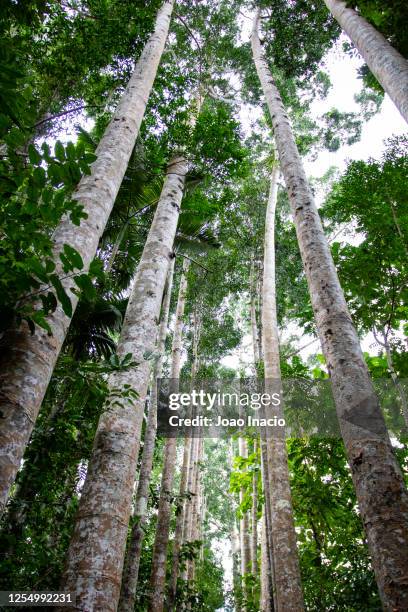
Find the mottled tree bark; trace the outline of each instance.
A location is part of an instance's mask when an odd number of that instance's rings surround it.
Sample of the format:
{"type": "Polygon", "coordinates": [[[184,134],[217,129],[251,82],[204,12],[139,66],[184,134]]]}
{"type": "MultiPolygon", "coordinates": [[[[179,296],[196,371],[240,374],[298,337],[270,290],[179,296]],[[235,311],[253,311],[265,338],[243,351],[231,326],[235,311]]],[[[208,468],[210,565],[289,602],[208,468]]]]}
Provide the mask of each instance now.
{"type": "MultiPolygon", "coordinates": [[[[258,573],[258,562],[257,558],[258,544],[258,536],[257,532],[258,524],[257,510],[258,502],[258,473],[254,471],[253,478],[252,505],[251,518],[251,536],[250,540],[251,556],[251,571],[254,577],[257,577],[258,573]]],[[[257,442],[255,439],[254,444],[254,454],[257,450],[257,442]]]]}
{"type": "Polygon", "coordinates": [[[260,602],[260,612],[273,612],[273,595],[271,591],[271,575],[269,554],[268,550],[267,529],[266,516],[264,511],[262,518],[261,547],[261,568],[260,583],[261,587],[260,602]]]}
{"type": "Polygon", "coordinates": [[[250,311],[251,325],[252,339],[254,358],[254,365],[255,373],[257,373],[257,369],[259,364],[261,355],[259,334],[257,322],[256,293],[258,283],[257,282],[257,278],[255,272],[255,263],[253,258],[251,262],[250,277],[250,311]]]}
{"type": "MultiPolygon", "coordinates": [[[[198,440],[197,459],[195,467],[195,473],[193,490],[191,526],[191,530],[189,534],[189,541],[194,542],[198,541],[200,538],[200,522],[201,514],[200,510],[201,488],[201,463],[203,459],[204,448],[203,439],[201,436],[198,440]]],[[[194,582],[196,564],[194,559],[189,559],[187,565],[187,578],[190,583],[194,582]]]]}
{"type": "MultiPolygon", "coordinates": [[[[172,557],[172,571],[168,591],[167,606],[170,611],[174,609],[177,590],[177,582],[179,574],[179,557],[181,548],[183,541],[183,533],[186,519],[187,503],[184,497],[188,489],[188,482],[189,468],[191,461],[192,441],[192,437],[186,437],[184,443],[183,460],[180,484],[180,509],[176,519],[176,525],[173,544],[172,557]]],[[[195,306],[193,316],[193,359],[191,371],[191,386],[194,387],[195,380],[198,367],[198,347],[201,331],[201,317],[195,306]]]]}
{"type": "MultiPolygon", "coordinates": [[[[303,610],[303,599],[295,529],[294,525],[286,447],[285,432],[281,431],[276,434],[268,435],[266,441],[266,457],[270,491],[267,499],[270,504],[270,526],[273,544],[274,576],[276,592],[276,607],[278,611],[303,610]]],[[[265,391],[271,394],[281,388],[281,381],[279,343],[276,302],[275,261],[275,215],[277,196],[277,185],[279,170],[275,165],[272,172],[266,215],[265,228],[262,325],[265,379],[265,391]]],[[[276,416],[283,417],[282,405],[276,408],[276,416]]]]}
{"type": "Polygon", "coordinates": [[[268,567],[269,590],[265,591],[268,595],[268,605],[273,611],[276,607],[275,603],[276,593],[274,578],[274,562],[271,520],[271,492],[269,480],[268,469],[267,443],[266,440],[265,431],[261,430],[260,446],[261,454],[261,470],[264,499],[263,518],[265,525],[266,548],[268,567]]]}
{"type": "MultiPolygon", "coordinates": [[[[193,437],[191,443],[190,457],[187,478],[187,490],[192,496],[194,493],[195,482],[197,459],[198,461],[199,443],[199,437],[193,437]]],[[[190,498],[186,503],[184,516],[182,544],[184,544],[191,540],[193,508],[193,498],[190,498]]],[[[187,580],[187,562],[181,574],[183,580],[187,580]]]]}
{"type": "Polygon", "coordinates": [[[408,122],[408,62],[375,28],[353,9],[347,7],[343,0],[324,0],[327,7],[364,59],[371,71],[395,104],[404,119],[408,122]]]}
{"type": "Polygon", "coordinates": [[[152,469],[157,426],[157,379],[161,378],[167,331],[175,258],[170,261],[166,284],[166,292],[162,307],[162,313],[156,349],[158,356],[154,367],[152,381],[152,388],[149,413],[144,440],[143,450],[133,516],[134,521],[127,550],[122,580],[121,594],[118,608],[119,612],[133,612],[134,608],[137,583],[147,510],[149,487],[152,469]]]}
{"type": "MultiPolygon", "coordinates": [[[[176,464],[177,437],[166,438],[164,450],[164,458],[155,539],[153,551],[152,566],[150,585],[149,610],[153,612],[163,611],[165,593],[167,554],[172,506],[171,501],[176,464]]],[[[177,393],[181,366],[183,322],[187,289],[187,274],[190,260],[184,259],[176,310],[172,347],[172,362],[170,375],[171,381],[171,393],[177,393]]]]}
{"type": "Polygon", "coordinates": [[[240,567],[240,540],[238,531],[234,523],[234,528],[231,534],[232,569],[233,579],[233,588],[234,594],[235,612],[242,612],[239,595],[241,590],[240,567]]]}
{"type": "MultiPolygon", "coordinates": [[[[241,568],[242,586],[245,600],[249,600],[249,594],[246,587],[245,578],[250,573],[251,565],[251,553],[249,527],[249,512],[243,512],[239,525],[240,533],[241,563],[241,568]]],[[[247,440],[243,437],[239,437],[238,443],[239,447],[239,455],[244,458],[248,458],[248,449],[247,440]]],[[[241,488],[239,495],[240,504],[242,504],[244,496],[244,490],[241,488]]]]}
{"type": "Polygon", "coordinates": [[[81,498],[75,526],[68,552],[63,588],[76,593],[76,609],[86,611],[93,610],[116,611],[120,592],[121,576],[126,542],[145,401],[151,364],[146,354],[154,352],[158,329],[158,322],[169,262],[173,255],[173,248],[187,166],[184,158],[173,158],[168,167],[161,195],[137,271],[131,297],[129,301],[117,350],[120,357],[130,353],[137,365],[130,369],[118,371],[109,376],[110,394],[105,412],[100,418],[86,480],[81,498]],[[123,397],[124,385],[130,385],[137,397],[123,397]]]}
{"type": "Polygon", "coordinates": [[[345,300],[322,226],[296,145],[288,117],[264,56],[257,32],[257,17],[252,36],[253,56],[271,116],[282,170],[286,184],[319,335],[331,380],[337,413],[352,475],[381,599],[385,610],[403,610],[408,608],[408,495],[390,443],[381,411],[360,346],[358,337],[345,300]]]}
{"type": "MultiPolygon", "coordinates": [[[[144,49],[133,74],[109,125],[97,148],[97,160],[92,164],[90,176],[84,175],[72,197],[83,205],[87,218],[82,220],[79,228],[67,218],[63,219],[53,235],[55,247],[55,261],[59,263],[59,254],[65,244],[69,244],[79,252],[84,262],[83,272],[87,271],[94,256],[117,195],[135,143],[167,37],[174,1],[166,0],[158,13],[154,31],[144,49]]],[[[70,322],[59,305],[54,313],[47,318],[53,332],[52,336],[38,326],[32,336],[25,324],[6,333],[2,340],[0,363],[0,403],[2,416],[0,423],[0,513],[6,503],[10,487],[14,481],[58,356],[65,338],[70,322]]],[[[71,302],[74,310],[79,299],[71,293],[71,302]]],[[[72,282],[67,278],[63,283],[68,292],[72,282]]],[[[57,263],[56,273],[64,277],[61,265],[57,263]]]]}

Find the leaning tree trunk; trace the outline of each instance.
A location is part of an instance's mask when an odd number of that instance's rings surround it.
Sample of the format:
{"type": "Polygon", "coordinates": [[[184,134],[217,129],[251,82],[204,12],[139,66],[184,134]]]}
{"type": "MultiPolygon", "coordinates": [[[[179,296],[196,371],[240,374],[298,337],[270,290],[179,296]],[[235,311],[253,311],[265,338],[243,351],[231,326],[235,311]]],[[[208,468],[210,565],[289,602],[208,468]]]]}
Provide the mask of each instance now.
{"type": "MultiPolygon", "coordinates": [[[[164,605],[166,578],[167,554],[172,506],[171,501],[176,462],[177,437],[169,437],[166,441],[164,451],[164,461],[162,473],[161,489],[159,501],[155,540],[153,550],[152,567],[150,583],[149,610],[153,612],[162,612],[164,605]]],[[[170,376],[171,393],[177,393],[178,389],[181,366],[183,322],[187,290],[187,274],[190,260],[184,259],[182,276],[180,282],[173,337],[172,350],[172,362],[170,376]]]]}
{"type": "MultiPolygon", "coordinates": [[[[166,0],[158,13],[154,30],[142,53],[126,90],[96,151],[97,159],[92,165],[91,174],[82,178],[73,197],[82,204],[88,218],[82,220],[79,228],[67,218],[63,219],[54,234],[55,260],[59,262],[59,254],[65,244],[69,244],[79,252],[84,262],[83,272],[87,272],[112,209],[132,152],[167,38],[174,0],[166,0]]],[[[10,487],[14,481],[46,390],[70,323],[70,318],[66,316],[59,305],[54,313],[47,318],[54,333],[50,337],[46,331],[37,327],[34,334],[30,334],[27,325],[23,325],[6,333],[2,340],[2,348],[0,362],[0,403],[2,416],[0,423],[0,513],[6,502],[10,487]]],[[[74,311],[78,298],[72,293],[71,302],[74,311]]],[[[68,292],[72,282],[67,278],[63,283],[68,292]]],[[[56,270],[59,275],[64,276],[61,266],[57,264],[56,270]]]]}
{"type": "Polygon", "coordinates": [[[359,339],[349,313],[310,187],[307,180],[285,109],[263,54],[257,30],[258,14],[252,36],[253,56],[271,116],[282,170],[285,179],[318,331],[330,376],[338,416],[363,522],[381,599],[386,610],[402,610],[408,608],[408,497],[401,473],[390,443],[382,414],[359,343],[359,339]]]}
{"type": "Polygon", "coordinates": [[[347,7],[345,2],[341,0],[324,0],[327,7],[364,59],[371,71],[395,104],[404,119],[408,122],[408,62],[375,28],[353,9],[347,7]]]}
{"type": "MultiPolygon", "coordinates": [[[[276,592],[276,607],[278,611],[294,610],[298,611],[303,609],[303,600],[295,530],[294,526],[285,436],[283,430],[275,435],[268,436],[266,440],[266,453],[269,484],[269,496],[266,496],[266,503],[270,503],[270,527],[272,535],[274,567],[274,577],[276,592]]],[[[279,338],[276,305],[275,258],[275,216],[279,170],[276,165],[272,172],[265,222],[265,232],[262,321],[265,379],[265,390],[271,394],[281,387],[281,380],[279,346],[279,338]]],[[[283,417],[282,407],[278,406],[277,411],[279,417],[283,417]]]]}
{"type": "Polygon", "coordinates": [[[119,612],[133,612],[135,604],[135,599],[138,576],[147,511],[149,487],[152,469],[157,427],[157,380],[161,377],[170,306],[175,258],[170,262],[166,284],[166,291],[162,309],[162,313],[156,349],[158,354],[153,373],[150,406],[144,441],[140,470],[133,517],[134,521],[131,532],[122,579],[121,595],[118,608],[119,612]]]}
{"type": "Polygon", "coordinates": [[[75,526],[68,553],[63,586],[65,590],[76,592],[76,610],[116,610],[120,592],[120,585],[143,415],[151,362],[147,355],[154,352],[158,328],[158,321],[169,263],[173,255],[173,245],[179,214],[187,165],[184,158],[173,158],[168,167],[161,195],[137,271],[131,297],[129,301],[117,351],[121,358],[130,353],[136,364],[133,368],[114,372],[109,379],[110,393],[105,412],[100,418],[86,480],[82,494],[75,526]]]}

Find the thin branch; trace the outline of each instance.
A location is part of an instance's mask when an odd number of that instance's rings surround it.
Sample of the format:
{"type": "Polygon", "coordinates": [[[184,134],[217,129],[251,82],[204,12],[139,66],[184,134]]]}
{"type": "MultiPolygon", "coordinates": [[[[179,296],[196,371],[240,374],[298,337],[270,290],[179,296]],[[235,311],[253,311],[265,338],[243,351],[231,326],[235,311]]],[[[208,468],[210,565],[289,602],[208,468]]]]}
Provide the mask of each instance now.
{"type": "Polygon", "coordinates": [[[56,119],[74,112],[89,108],[101,108],[101,105],[83,105],[70,109],[69,109],[56,114],[41,120],[33,125],[32,128],[36,128],[45,123],[50,122],[56,119]]]}
{"type": "Polygon", "coordinates": [[[299,353],[304,349],[308,347],[313,344],[319,340],[320,339],[316,338],[296,350],[292,352],[288,355],[285,355],[286,359],[288,359],[295,355],[299,353]]]}
{"type": "Polygon", "coordinates": [[[197,45],[198,49],[200,52],[200,54],[202,54],[202,50],[201,45],[198,41],[196,37],[192,31],[181,16],[177,13],[174,13],[175,17],[182,23],[193,39],[197,45]]]}
{"type": "Polygon", "coordinates": [[[209,273],[210,271],[209,269],[204,266],[194,259],[182,253],[179,253],[182,257],[187,259],[194,263],[205,270],[205,271],[209,273]]]}

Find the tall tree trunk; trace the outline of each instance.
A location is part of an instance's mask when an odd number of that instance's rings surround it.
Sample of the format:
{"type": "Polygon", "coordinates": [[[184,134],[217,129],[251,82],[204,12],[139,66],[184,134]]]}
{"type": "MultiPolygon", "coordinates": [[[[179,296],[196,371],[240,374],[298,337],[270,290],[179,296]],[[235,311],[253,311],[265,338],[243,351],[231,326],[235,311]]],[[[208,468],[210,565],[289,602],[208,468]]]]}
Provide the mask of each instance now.
{"type": "Polygon", "coordinates": [[[254,365],[255,373],[257,373],[258,366],[260,361],[260,349],[259,334],[257,322],[256,294],[257,288],[257,277],[255,271],[255,263],[253,258],[251,262],[250,275],[250,311],[251,325],[252,339],[254,358],[254,365]]]}
{"type": "Polygon", "coordinates": [[[364,59],[371,71],[395,104],[404,119],[408,122],[408,62],[376,29],[354,10],[347,7],[343,0],[324,0],[327,7],[364,59]]]}
{"type": "Polygon", "coordinates": [[[172,249],[178,220],[187,166],[185,158],[173,158],[169,165],[160,198],[138,268],[131,297],[129,301],[117,351],[121,357],[130,353],[137,365],[130,369],[113,373],[109,378],[110,394],[106,410],[100,418],[86,480],[80,502],[76,523],[67,556],[67,564],[63,586],[65,590],[75,592],[77,601],[76,608],[80,610],[116,610],[120,592],[121,578],[143,415],[151,362],[144,355],[154,352],[158,329],[158,321],[169,263],[173,255],[172,249]],[[125,385],[129,385],[137,397],[120,395],[128,389],[125,385]]]}
{"type": "MultiPolygon", "coordinates": [[[[250,574],[251,560],[250,538],[249,531],[249,512],[244,512],[240,520],[239,528],[240,526],[241,555],[241,573],[244,597],[246,602],[249,598],[249,594],[246,585],[245,577],[250,574]]],[[[244,458],[248,458],[248,449],[247,440],[243,437],[239,437],[238,443],[239,445],[239,455],[244,458]]],[[[244,496],[244,490],[241,488],[239,495],[240,504],[242,504],[244,496]]]]}
{"type": "MultiPolygon", "coordinates": [[[[188,472],[187,475],[187,492],[192,496],[186,503],[184,515],[183,530],[182,545],[190,541],[191,541],[193,509],[196,471],[199,449],[199,437],[193,437],[191,443],[191,447],[188,472]]],[[[181,574],[182,580],[187,580],[188,572],[188,563],[186,563],[181,574]]]]}
{"type": "MultiPolygon", "coordinates": [[[[92,165],[91,174],[82,178],[73,197],[83,205],[87,218],[82,220],[79,228],[66,218],[61,221],[53,236],[55,247],[55,261],[59,263],[59,254],[65,244],[69,244],[79,252],[84,262],[83,272],[87,272],[112,209],[132,152],[167,38],[174,0],[166,0],[158,13],[154,30],[142,53],[126,90],[96,151],[97,159],[92,165]]],[[[14,481],[34,425],[46,390],[70,323],[70,318],[66,316],[59,305],[54,313],[47,318],[53,332],[52,337],[37,326],[32,336],[25,324],[6,333],[2,340],[2,348],[0,360],[0,407],[2,415],[0,423],[0,513],[6,503],[10,487],[14,481]]],[[[71,293],[71,302],[74,311],[78,298],[71,293]]],[[[72,282],[67,278],[63,283],[68,292],[72,282]]],[[[63,277],[61,265],[57,263],[56,272],[63,277]]]]}
{"type": "Polygon", "coordinates": [[[171,576],[168,590],[167,607],[170,612],[174,610],[175,603],[177,592],[177,583],[179,572],[179,558],[183,535],[183,528],[184,524],[186,503],[184,497],[186,493],[187,489],[188,472],[191,450],[192,437],[186,437],[184,442],[183,459],[181,474],[179,494],[180,495],[179,504],[179,511],[176,517],[176,524],[174,536],[172,555],[172,565],[171,576]]]}
{"type": "Polygon", "coordinates": [[[271,587],[272,584],[271,579],[271,573],[268,547],[267,532],[267,526],[265,510],[262,517],[261,549],[261,574],[260,581],[261,585],[260,606],[260,612],[273,612],[273,595],[271,587]]]}
{"type": "Polygon", "coordinates": [[[232,573],[234,600],[235,608],[235,612],[242,612],[242,608],[240,604],[241,583],[240,570],[240,542],[239,533],[236,526],[234,520],[234,527],[231,536],[232,567],[232,573]]]}
{"type": "MultiPolygon", "coordinates": [[[[274,576],[276,592],[276,607],[278,611],[294,610],[298,611],[303,609],[303,600],[295,530],[294,526],[285,436],[283,431],[276,435],[268,436],[266,442],[268,471],[270,494],[266,499],[270,502],[271,508],[270,514],[274,561],[274,576]]],[[[279,338],[276,305],[275,258],[275,215],[277,196],[277,184],[279,171],[276,165],[272,172],[266,215],[265,228],[263,295],[262,321],[265,379],[265,390],[271,394],[281,387],[281,380],[279,346],[279,338]]],[[[283,416],[282,408],[278,406],[279,416],[283,416]]]]}
{"type": "Polygon", "coordinates": [[[263,54],[257,31],[258,14],[252,36],[253,56],[271,116],[282,170],[285,179],[318,331],[331,380],[337,412],[349,462],[381,599],[386,610],[402,610],[408,608],[408,495],[388,437],[383,417],[360,346],[358,337],[350,316],[310,187],[307,180],[285,109],[263,54]],[[365,428],[354,424],[365,419],[371,424],[365,428]]]}
{"type": "Polygon", "coordinates": [[[162,313],[156,350],[158,355],[153,372],[152,389],[149,413],[145,436],[133,517],[134,521],[130,537],[122,580],[121,594],[118,608],[119,612],[133,612],[134,608],[137,583],[147,510],[149,485],[151,476],[157,427],[157,380],[162,376],[162,367],[165,350],[173,277],[175,258],[170,261],[166,285],[166,292],[162,307],[162,313]]]}
{"type": "MultiPolygon", "coordinates": [[[[163,611],[165,594],[167,555],[172,505],[171,500],[176,462],[177,436],[166,440],[164,451],[164,459],[156,529],[156,535],[154,544],[150,585],[149,611],[154,612],[163,611]]],[[[170,376],[172,393],[176,393],[178,389],[181,366],[183,321],[186,300],[187,284],[187,274],[190,260],[184,259],[182,276],[180,282],[173,337],[172,350],[172,362],[170,376]]]]}
{"type": "MultiPolygon", "coordinates": [[[[189,467],[192,460],[192,437],[186,437],[184,443],[183,460],[180,484],[180,507],[179,512],[176,518],[176,525],[174,537],[172,556],[172,569],[169,587],[168,591],[167,606],[170,612],[174,609],[177,592],[177,582],[179,574],[179,569],[180,561],[179,557],[181,548],[183,541],[183,533],[186,519],[187,503],[184,497],[188,490],[189,482],[189,467]]],[[[198,348],[201,331],[201,317],[198,309],[199,305],[196,304],[193,313],[193,358],[191,372],[191,386],[193,389],[195,382],[196,374],[198,370],[198,348]]]]}
{"type": "MultiPolygon", "coordinates": [[[[258,544],[258,533],[257,535],[258,521],[257,515],[258,507],[258,472],[254,471],[253,476],[252,506],[251,517],[251,539],[250,543],[251,553],[251,571],[254,577],[256,578],[258,574],[258,562],[257,558],[258,544]]],[[[257,442],[255,439],[254,444],[254,453],[258,452],[257,451],[257,442]]]]}
{"type": "Polygon", "coordinates": [[[273,611],[276,607],[275,603],[276,597],[276,593],[274,575],[274,557],[273,550],[271,508],[271,490],[268,471],[268,462],[267,443],[264,430],[261,430],[260,446],[261,454],[261,466],[262,482],[264,497],[264,506],[263,510],[264,518],[266,543],[265,547],[267,553],[269,589],[266,591],[269,599],[268,604],[269,608],[273,611]]]}
{"type": "MultiPolygon", "coordinates": [[[[191,529],[189,535],[189,542],[197,542],[200,538],[200,503],[201,481],[201,463],[203,459],[204,446],[202,437],[198,438],[197,458],[195,468],[195,472],[193,490],[191,517],[191,529]]],[[[195,558],[187,560],[187,579],[191,585],[192,584],[195,576],[196,562],[195,558]]]]}

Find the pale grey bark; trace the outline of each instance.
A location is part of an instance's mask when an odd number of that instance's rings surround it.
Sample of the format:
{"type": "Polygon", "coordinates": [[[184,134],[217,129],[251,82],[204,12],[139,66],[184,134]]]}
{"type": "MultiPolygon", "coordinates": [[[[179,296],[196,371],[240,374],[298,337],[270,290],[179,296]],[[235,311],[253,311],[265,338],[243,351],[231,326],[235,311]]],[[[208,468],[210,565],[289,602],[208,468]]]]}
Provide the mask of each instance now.
{"type": "MultiPolygon", "coordinates": [[[[184,442],[183,459],[179,491],[180,497],[180,508],[176,520],[176,525],[173,544],[172,557],[172,571],[168,590],[167,607],[171,612],[174,608],[177,591],[177,582],[179,574],[180,559],[179,558],[181,547],[183,543],[183,534],[185,527],[187,505],[185,497],[188,490],[189,467],[192,460],[191,456],[192,448],[192,437],[186,437],[184,442]]],[[[191,385],[193,389],[198,366],[198,348],[201,331],[201,317],[196,303],[193,313],[193,359],[191,371],[191,385]]]]}
{"type": "Polygon", "coordinates": [[[151,364],[149,354],[154,352],[158,329],[158,322],[169,262],[173,255],[173,248],[187,166],[184,158],[173,158],[168,167],[161,195],[137,271],[131,296],[128,305],[117,351],[120,357],[130,353],[138,365],[130,369],[113,373],[109,378],[110,396],[104,413],[100,418],[86,480],[82,494],[73,534],[68,552],[63,588],[76,594],[76,609],[85,611],[94,610],[115,611],[118,603],[135,474],[145,402],[151,364]],[[125,391],[125,385],[130,385],[138,398],[117,396],[125,391]]]}
{"type": "MultiPolygon", "coordinates": [[[[249,528],[249,512],[243,512],[239,525],[240,533],[241,563],[241,570],[242,586],[245,600],[249,600],[249,594],[246,583],[245,577],[250,574],[251,566],[251,552],[249,528]]],[[[247,458],[248,456],[248,447],[247,440],[243,437],[239,437],[238,443],[239,453],[240,457],[247,458]]],[[[242,504],[244,496],[244,490],[241,488],[239,495],[240,504],[242,504]]]]}
{"type": "Polygon", "coordinates": [[[257,31],[257,17],[252,36],[253,56],[271,116],[282,171],[285,179],[318,331],[331,380],[337,413],[352,475],[381,599],[385,610],[402,610],[408,608],[408,583],[406,579],[408,563],[408,498],[403,479],[389,440],[381,410],[364,359],[357,334],[347,307],[321,223],[296,145],[288,117],[264,56],[257,31]]]}
{"type": "Polygon", "coordinates": [[[250,309],[251,327],[252,339],[254,358],[254,364],[255,374],[257,373],[257,369],[260,361],[260,343],[258,327],[257,323],[256,292],[258,283],[255,271],[255,263],[252,257],[250,272],[250,309]]]}
{"type": "MultiPolygon", "coordinates": [[[[90,174],[82,178],[73,196],[82,206],[88,218],[82,219],[79,228],[67,218],[63,219],[53,235],[55,247],[54,257],[57,262],[64,244],[69,244],[79,252],[84,262],[83,272],[87,272],[112,209],[132,152],[167,38],[174,0],[166,0],[158,13],[154,30],[142,53],[127,87],[96,151],[97,159],[92,165],[90,174]]],[[[32,336],[25,324],[6,333],[2,340],[2,348],[0,360],[0,407],[2,415],[0,423],[0,513],[6,503],[10,487],[14,481],[41,405],[46,390],[70,323],[70,318],[66,316],[59,305],[54,313],[47,318],[54,333],[50,336],[38,326],[32,336]]],[[[72,306],[74,311],[79,298],[71,293],[72,306]]],[[[68,292],[73,283],[67,278],[63,283],[68,292]]],[[[56,273],[64,276],[61,265],[57,263],[56,273]]]]}
{"type": "Polygon", "coordinates": [[[267,442],[264,430],[261,430],[260,444],[261,458],[261,468],[262,482],[264,497],[263,519],[265,523],[266,551],[268,557],[267,561],[268,581],[268,590],[264,592],[268,594],[268,605],[272,610],[276,609],[276,594],[274,574],[274,557],[272,531],[271,494],[271,490],[268,471],[268,463],[267,442]]]}
{"type": "MultiPolygon", "coordinates": [[[[251,571],[254,577],[257,577],[258,573],[258,561],[257,557],[258,553],[258,519],[257,515],[258,497],[258,472],[254,471],[253,476],[252,504],[251,517],[251,536],[250,540],[251,558],[251,571]]],[[[257,442],[255,439],[254,444],[254,454],[257,450],[257,442]]]]}
{"type": "MultiPolygon", "coordinates": [[[[266,499],[270,504],[270,527],[272,536],[274,560],[274,577],[276,592],[276,610],[303,610],[303,599],[295,529],[294,525],[287,457],[286,441],[282,431],[282,435],[267,436],[266,445],[266,455],[270,492],[266,499]]],[[[272,172],[266,215],[265,226],[262,323],[265,379],[265,391],[271,393],[281,388],[281,381],[279,343],[276,302],[275,257],[275,216],[279,170],[276,164],[272,172]]],[[[284,416],[280,405],[277,409],[277,416],[284,416]]]]}
{"type": "MultiPolygon", "coordinates": [[[[149,612],[161,612],[164,607],[166,576],[167,554],[172,506],[171,501],[176,463],[177,437],[166,438],[164,450],[164,458],[155,539],[153,550],[152,567],[150,582],[149,612]]],[[[184,259],[176,310],[172,347],[172,362],[170,375],[171,381],[171,393],[177,393],[181,366],[183,322],[187,289],[187,274],[190,260],[184,259]]]]}
{"type": "Polygon", "coordinates": [[[234,522],[234,528],[231,534],[231,542],[232,562],[233,584],[234,598],[235,608],[235,612],[242,612],[242,609],[240,605],[239,591],[241,590],[241,581],[239,568],[240,566],[240,540],[238,531],[234,522]]]}
{"type": "Polygon", "coordinates": [[[168,590],[167,607],[171,612],[174,608],[177,589],[177,583],[179,572],[179,556],[182,542],[186,503],[184,498],[187,488],[188,471],[191,449],[192,437],[186,437],[184,443],[183,456],[183,460],[181,472],[180,487],[179,491],[180,499],[179,503],[180,505],[179,512],[176,518],[176,524],[173,543],[172,556],[172,568],[170,581],[168,590]]]}
{"type": "Polygon", "coordinates": [[[384,38],[385,37],[352,8],[348,8],[343,0],[324,0],[327,7],[364,59],[371,71],[395,104],[404,119],[408,122],[408,61],[384,38]]]}
{"type": "Polygon", "coordinates": [[[271,591],[271,575],[269,554],[268,550],[267,529],[267,525],[265,511],[262,516],[261,533],[261,565],[260,584],[261,588],[260,597],[260,612],[273,612],[273,595],[271,591]]]}
{"type": "Polygon", "coordinates": [[[120,599],[118,608],[119,612],[133,612],[135,604],[135,599],[138,576],[147,511],[149,487],[151,476],[157,427],[157,380],[161,377],[164,356],[170,306],[174,267],[175,258],[170,261],[167,277],[165,297],[163,301],[161,319],[156,348],[157,356],[153,372],[149,413],[146,428],[137,490],[133,515],[134,521],[127,550],[123,574],[120,599]]]}
{"type": "MultiPolygon", "coordinates": [[[[201,484],[201,463],[203,459],[204,446],[202,437],[198,438],[197,451],[197,457],[195,465],[195,473],[192,493],[193,493],[191,514],[190,533],[189,531],[188,541],[195,542],[199,540],[200,520],[201,513],[199,508],[201,484]]],[[[193,582],[195,575],[195,558],[187,561],[187,578],[190,583],[193,582]]]]}

